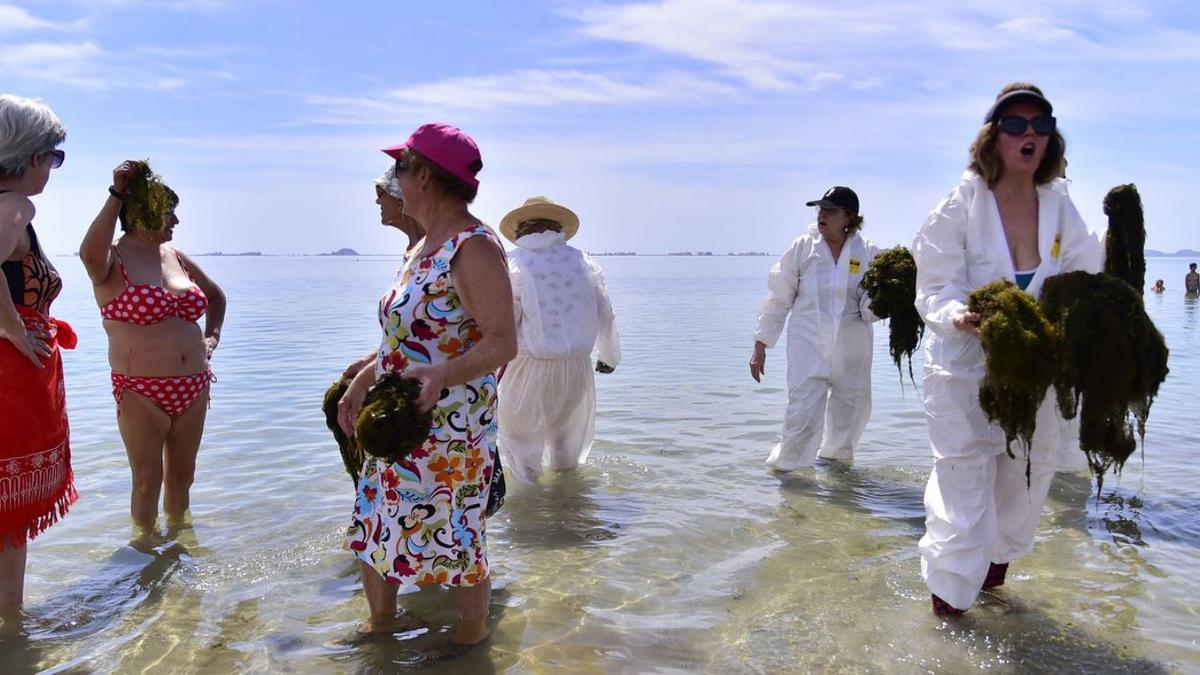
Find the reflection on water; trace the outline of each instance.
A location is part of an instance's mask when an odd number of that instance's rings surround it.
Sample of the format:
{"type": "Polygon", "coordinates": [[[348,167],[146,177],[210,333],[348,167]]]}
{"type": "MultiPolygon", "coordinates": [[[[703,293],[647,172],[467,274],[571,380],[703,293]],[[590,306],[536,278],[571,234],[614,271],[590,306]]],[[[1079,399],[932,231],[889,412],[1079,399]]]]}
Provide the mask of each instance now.
{"type": "MultiPolygon", "coordinates": [[[[342,546],[354,497],[319,409],[324,389],[342,367],[377,343],[374,303],[395,269],[395,259],[207,258],[205,266],[232,298],[224,339],[213,365],[219,378],[192,495],[193,525],[148,542],[128,540],[129,471],[115,425],[101,328],[83,271],[64,261],[65,291],[56,305],[82,338],[66,362],[74,463],[82,497],[66,518],[29,546],[28,616],[0,633],[0,672],[442,672],[634,672],[973,671],[1155,672],[1200,670],[1197,564],[1200,560],[1200,469],[1195,462],[1195,384],[1200,378],[1197,302],[1162,296],[1146,304],[1171,349],[1170,369],[1148,423],[1144,461],[1134,461],[1097,497],[1088,476],[1059,475],[1052,486],[1035,554],[1012,565],[1008,581],[959,622],[942,622],[931,615],[915,546],[924,528],[923,490],[931,462],[919,391],[898,382],[883,329],[875,331],[874,412],[853,464],[829,462],[786,476],[771,475],[762,464],[778,434],[786,397],[781,349],[761,385],[750,380],[744,364],[769,258],[610,258],[603,260],[621,323],[625,359],[615,375],[598,379],[597,442],[588,464],[577,472],[548,475],[538,485],[514,485],[503,509],[488,525],[493,633],[486,643],[458,655],[443,649],[458,613],[452,594],[433,588],[400,596],[400,605],[428,629],[361,640],[354,630],[367,614],[355,560],[342,546]]],[[[1169,278],[1170,269],[1151,259],[1148,276],[1169,278]]]]}

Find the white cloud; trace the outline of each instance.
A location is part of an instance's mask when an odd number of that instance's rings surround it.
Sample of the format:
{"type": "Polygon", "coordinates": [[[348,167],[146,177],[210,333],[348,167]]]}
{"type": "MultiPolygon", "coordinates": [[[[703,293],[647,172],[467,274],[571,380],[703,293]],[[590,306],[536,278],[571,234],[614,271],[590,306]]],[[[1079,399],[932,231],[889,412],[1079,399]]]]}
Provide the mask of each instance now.
{"type": "Polygon", "coordinates": [[[40,31],[76,31],[81,29],[87,24],[83,21],[62,23],[52,22],[35,17],[23,8],[6,4],[0,4],[0,34],[10,33],[40,31]]]}
{"type": "Polygon", "coordinates": [[[137,47],[121,51],[108,50],[94,40],[58,42],[33,42],[6,45],[0,51],[0,70],[15,77],[37,82],[50,82],[86,91],[104,91],[122,89],[145,89],[161,91],[180,91],[197,79],[232,81],[239,79],[237,75],[226,70],[188,67],[175,62],[200,60],[206,63],[217,56],[231,53],[230,49],[218,46],[190,48],[137,47]]]}
{"type": "Polygon", "coordinates": [[[45,42],[7,45],[0,52],[0,69],[17,76],[35,80],[43,80],[89,90],[100,90],[109,88],[95,66],[104,53],[103,48],[91,41],[64,43],[49,43],[45,42]]]}
{"type": "Polygon", "coordinates": [[[614,105],[652,103],[681,104],[709,97],[731,95],[737,90],[729,85],[680,71],[666,71],[637,81],[611,75],[570,70],[527,69],[501,74],[458,77],[386,90],[375,95],[357,96],[307,95],[304,101],[324,111],[319,121],[349,123],[359,122],[382,123],[416,112],[472,111],[481,112],[581,105],[614,105]]]}

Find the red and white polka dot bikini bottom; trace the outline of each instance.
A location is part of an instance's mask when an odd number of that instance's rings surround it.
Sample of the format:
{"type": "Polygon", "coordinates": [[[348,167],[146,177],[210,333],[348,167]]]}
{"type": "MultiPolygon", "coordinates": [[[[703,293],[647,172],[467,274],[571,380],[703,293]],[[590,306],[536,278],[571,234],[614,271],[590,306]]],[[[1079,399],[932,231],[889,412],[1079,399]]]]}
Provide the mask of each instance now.
{"type": "Polygon", "coordinates": [[[210,368],[202,372],[188,375],[165,377],[145,377],[129,376],[113,371],[111,375],[113,387],[113,394],[117,404],[117,412],[119,417],[123,393],[128,389],[149,398],[171,417],[176,417],[188,409],[197,398],[215,378],[210,368]]]}

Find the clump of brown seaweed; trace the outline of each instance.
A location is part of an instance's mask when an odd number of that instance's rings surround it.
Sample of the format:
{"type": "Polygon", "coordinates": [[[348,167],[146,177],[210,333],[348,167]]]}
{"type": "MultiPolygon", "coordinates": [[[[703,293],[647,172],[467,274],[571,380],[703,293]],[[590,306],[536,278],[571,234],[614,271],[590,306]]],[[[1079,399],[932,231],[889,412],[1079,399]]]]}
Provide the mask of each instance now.
{"type": "MultiPolygon", "coordinates": [[[[1124,279],[1108,274],[1092,274],[1082,271],[1053,276],[1046,280],[1041,297],[1042,312],[1055,326],[1059,341],[1055,383],[1058,406],[1064,418],[1080,417],[1080,448],[1087,454],[1089,466],[1101,489],[1104,473],[1112,468],[1119,472],[1136,447],[1134,430],[1144,443],[1145,425],[1159,386],[1167,375],[1168,350],[1162,336],[1145,312],[1140,285],[1132,286],[1124,279]]],[[[1110,246],[1113,240],[1110,228],[1110,246]]]]}
{"type": "Polygon", "coordinates": [[[333,434],[339,448],[346,472],[353,480],[356,486],[360,478],[360,472],[366,456],[359,444],[345,435],[338,422],[338,403],[349,387],[350,378],[342,377],[331,385],[325,393],[322,409],[325,416],[327,426],[333,434]]]}
{"type": "Polygon", "coordinates": [[[432,427],[432,411],[424,412],[419,410],[416,403],[421,391],[421,384],[415,379],[403,377],[394,373],[386,373],[371,387],[366,396],[355,427],[357,441],[364,451],[373,456],[392,462],[403,460],[427,439],[432,427]]]}
{"type": "Polygon", "coordinates": [[[152,172],[148,159],[135,163],[126,188],[123,203],[123,212],[128,229],[134,231],[138,230],[155,231],[162,230],[165,225],[165,215],[176,207],[178,198],[173,191],[164,184],[160,176],[152,172]]]}
{"type": "Polygon", "coordinates": [[[910,380],[914,380],[912,366],[912,355],[918,347],[924,331],[924,322],[914,306],[916,294],[916,263],[910,251],[906,247],[898,246],[880,253],[872,260],[860,283],[870,299],[870,309],[877,317],[889,319],[889,350],[897,369],[901,372],[901,356],[907,356],[910,380]]]}
{"type": "Polygon", "coordinates": [[[1142,203],[1135,185],[1131,183],[1112,188],[1103,199],[1103,209],[1108,219],[1108,227],[1106,237],[1106,253],[1105,272],[1125,281],[1140,294],[1144,288],[1146,265],[1144,251],[1146,235],[1142,203]]]}
{"type": "Polygon", "coordinates": [[[980,315],[979,332],[985,356],[985,373],[979,395],[980,405],[988,420],[999,425],[1005,433],[1009,456],[1014,457],[1010,445],[1018,439],[1025,448],[1027,459],[1026,474],[1029,479],[1028,455],[1036,423],[1037,412],[1056,373],[1057,340],[1054,327],[1044,316],[1035,298],[1007,280],[998,280],[978,288],[969,295],[968,309],[980,315]]]}

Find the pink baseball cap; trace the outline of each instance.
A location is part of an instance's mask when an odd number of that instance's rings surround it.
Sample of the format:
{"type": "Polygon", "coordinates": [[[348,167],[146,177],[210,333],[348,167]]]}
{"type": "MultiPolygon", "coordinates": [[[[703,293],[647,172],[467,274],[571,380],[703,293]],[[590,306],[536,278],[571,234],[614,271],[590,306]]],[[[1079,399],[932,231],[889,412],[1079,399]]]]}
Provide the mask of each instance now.
{"type": "Polygon", "coordinates": [[[479,184],[476,174],[483,168],[480,151],[474,140],[459,128],[445,123],[427,123],[417,128],[404,144],[383,148],[382,152],[394,158],[400,159],[405,149],[411,149],[427,158],[434,163],[470,185],[477,188],[479,184]]]}

